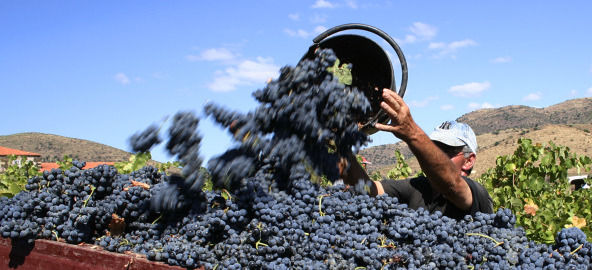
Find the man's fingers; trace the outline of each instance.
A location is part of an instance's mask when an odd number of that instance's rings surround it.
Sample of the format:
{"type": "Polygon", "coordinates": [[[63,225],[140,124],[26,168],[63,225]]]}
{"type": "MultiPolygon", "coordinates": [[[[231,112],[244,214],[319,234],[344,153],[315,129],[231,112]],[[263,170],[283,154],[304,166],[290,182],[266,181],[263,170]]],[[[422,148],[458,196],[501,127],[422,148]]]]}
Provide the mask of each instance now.
{"type": "Polygon", "coordinates": [[[396,111],[399,111],[401,107],[400,102],[400,98],[395,92],[388,89],[384,89],[383,92],[382,96],[384,101],[385,102],[396,111]]]}
{"type": "Polygon", "coordinates": [[[392,118],[396,118],[397,117],[397,113],[390,104],[389,104],[385,101],[381,102],[380,103],[380,108],[382,108],[382,110],[392,118]]]}
{"type": "Polygon", "coordinates": [[[391,132],[395,129],[394,128],[393,126],[379,123],[377,123],[373,126],[377,129],[381,131],[386,131],[391,132]]]}
{"type": "Polygon", "coordinates": [[[377,129],[381,131],[387,131],[387,129],[391,126],[383,124],[379,123],[377,123],[373,126],[377,129]]]}

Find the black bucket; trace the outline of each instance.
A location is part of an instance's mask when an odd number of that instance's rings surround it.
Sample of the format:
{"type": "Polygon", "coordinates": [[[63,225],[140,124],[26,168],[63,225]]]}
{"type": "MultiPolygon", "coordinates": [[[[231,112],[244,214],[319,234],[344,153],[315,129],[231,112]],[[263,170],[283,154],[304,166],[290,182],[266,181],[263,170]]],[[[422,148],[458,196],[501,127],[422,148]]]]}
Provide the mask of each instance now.
{"type": "Polygon", "coordinates": [[[388,88],[396,92],[403,97],[406,90],[407,78],[407,63],[401,50],[395,41],[384,32],[372,26],[361,24],[345,24],[329,29],[313,39],[314,43],[303,57],[310,59],[314,58],[314,51],[320,48],[329,48],[333,50],[341,63],[352,63],[352,86],[356,87],[363,92],[370,102],[371,106],[371,111],[368,115],[360,116],[360,130],[370,134],[374,134],[377,130],[373,127],[375,123],[387,123],[389,120],[388,116],[380,107],[382,88],[388,88]],[[394,71],[390,59],[382,47],[370,39],[359,35],[347,34],[328,37],[334,34],[346,30],[353,30],[353,29],[369,31],[383,38],[391,45],[397,54],[401,64],[402,76],[401,85],[397,91],[395,80],[394,71]]]}

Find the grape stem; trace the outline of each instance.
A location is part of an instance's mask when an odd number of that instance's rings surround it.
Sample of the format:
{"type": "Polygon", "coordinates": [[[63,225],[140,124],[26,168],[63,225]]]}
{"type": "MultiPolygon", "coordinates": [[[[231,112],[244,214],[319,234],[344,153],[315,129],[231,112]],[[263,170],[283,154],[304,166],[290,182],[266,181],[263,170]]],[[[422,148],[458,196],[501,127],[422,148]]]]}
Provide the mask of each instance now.
{"type": "Polygon", "coordinates": [[[268,245],[262,242],[260,241],[262,240],[258,240],[255,245],[257,250],[259,247],[259,245],[265,246],[269,246],[268,245]]]}
{"type": "Polygon", "coordinates": [[[87,198],[84,202],[83,208],[84,206],[85,208],[89,200],[92,196],[96,188],[95,187],[91,185],[91,192],[87,198]]]}
{"type": "Polygon", "coordinates": [[[233,198],[229,192],[225,189],[221,190],[227,195],[228,199],[228,200],[232,200],[233,198]]]}
{"type": "Polygon", "coordinates": [[[581,245],[576,248],[576,249],[569,253],[572,255],[576,253],[578,251],[583,247],[583,244],[581,244],[581,245]]]}
{"type": "Polygon", "coordinates": [[[491,240],[495,243],[497,244],[493,247],[496,247],[501,245],[505,242],[501,241],[501,242],[496,240],[493,238],[489,236],[483,234],[475,233],[468,233],[465,235],[472,236],[470,235],[480,236],[491,240]]]}
{"type": "Polygon", "coordinates": [[[379,247],[384,248],[396,248],[396,247],[393,242],[391,242],[387,244],[386,241],[387,240],[386,236],[382,236],[377,239],[380,240],[381,244],[379,247]]]}
{"type": "Polygon", "coordinates": [[[118,243],[121,245],[131,244],[131,242],[127,239],[123,239],[118,243]]]}
{"type": "Polygon", "coordinates": [[[329,194],[326,194],[318,196],[319,204],[319,212],[320,216],[325,216],[325,214],[322,210],[322,198],[325,197],[329,196],[329,194]]]}
{"type": "Polygon", "coordinates": [[[162,213],[159,217],[154,220],[151,224],[153,225],[154,224],[158,221],[163,217],[163,215],[162,213]]]}

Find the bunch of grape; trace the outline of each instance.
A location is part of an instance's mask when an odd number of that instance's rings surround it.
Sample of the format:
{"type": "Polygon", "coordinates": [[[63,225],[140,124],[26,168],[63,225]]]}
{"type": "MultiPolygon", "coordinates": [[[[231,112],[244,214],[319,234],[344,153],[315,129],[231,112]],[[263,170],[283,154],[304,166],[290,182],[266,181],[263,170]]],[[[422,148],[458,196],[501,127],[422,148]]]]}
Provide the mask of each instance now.
{"type": "MultiPolygon", "coordinates": [[[[199,123],[199,119],[193,112],[178,112],[173,117],[172,123],[169,129],[166,147],[170,155],[175,157],[183,166],[182,175],[165,176],[165,185],[153,194],[150,204],[153,211],[161,213],[174,215],[177,211],[183,211],[195,204],[203,202],[202,188],[206,177],[201,169],[202,160],[199,154],[199,146],[201,141],[201,137],[197,129],[199,123]]],[[[131,136],[129,140],[131,147],[134,152],[145,152],[164,141],[159,135],[160,129],[156,124],[152,124],[146,129],[131,136]]]]}
{"type": "Polygon", "coordinates": [[[284,67],[278,79],[271,81],[262,89],[253,93],[260,104],[256,109],[246,114],[236,113],[210,102],[205,108],[205,112],[230,131],[240,145],[211,160],[208,165],[216,186],[222,186],[231,190],[239,186],[242,179],[253,176],[259,171],[268,171],[273,174],[273,184],[281,189],[290,185],[293,180],[306,176],[316,179],[324,176],[332,182],[340,177],[337,165],[339,157],[344,156],[354,147],[358,149],[369,141],[369,137],[358,130],[357,122],[361,117],[370,113],[370,105],[363,93],[354,86],[347,86],[339,82],[338,77],[326,70],[334,65],[337,58],[331,49],[320,49],[315,52],[315,58],[301,60],[296,67],[284,67]]]}
{"type": "Polygon", "coordinates": [[[142,187],[134,185],[130,179],[136,179],[140,182],[149,185],[161,182],[160,175],[155,168],[145,168],[129,175],[120,175],[113,166],[101,165],[89,170],[81,170],[85,163],[73,162],[78,165],[67,170],[55,169],[44,171],[43,175],[29,179],[25,190],[1,205],[0,214],[3,218],[0,222],[0,233],[5,237],[28,239],[34,239],[40,237],[51,239],[63,239],[70,243],[88,242],[97,233],[105,234],[114,214],[129,221],[146,219],[150,213],[145,205],[150,197],[150,192],[142,187]]]}

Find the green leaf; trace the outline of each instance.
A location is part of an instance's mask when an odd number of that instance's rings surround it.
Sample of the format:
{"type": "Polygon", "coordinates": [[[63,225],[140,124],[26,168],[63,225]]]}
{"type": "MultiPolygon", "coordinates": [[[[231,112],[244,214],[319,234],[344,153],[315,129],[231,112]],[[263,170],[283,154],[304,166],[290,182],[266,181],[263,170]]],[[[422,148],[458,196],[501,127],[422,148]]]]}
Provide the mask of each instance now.
{"type": "Polygon", "coordinates": [[[348,64],[344,63],[340,65],[340,63],[339,59],[337,59],[332,67],[328,68],[327,71],[332,73],[338,78],[339,82],[344,84],[347,85],[352,85],[353,81],[352,72],[351,74],[351,69],[348,64]]]}
{"type": "Polygon", "coordinates": [[[552,164],[550,163],[554,160],[553,159],[551,155],[545,155],[542,160],[541,163],[541,165],[547,165],[552,164]]]}
{"type": "Polygon", "coordinates": [[[21,190],[22,192],[23,187],[17,183],[13,183],[15,182],[11,183],[10,187],[9,188],[9,192],[15,195],[18,194],[21,190]]]}
{"type": "Polygon", "coordinates": [[[518,198],[512,198],[511,201],[512,206],[519,206],[523,205],[522,201],[518,198]]]}
{"type": "Polygon", "coordinates": [[[512,163],[509,163],[505,165],[505,169],[510,172],[514,172],[516,169],[516,164],[512,163]]]}

